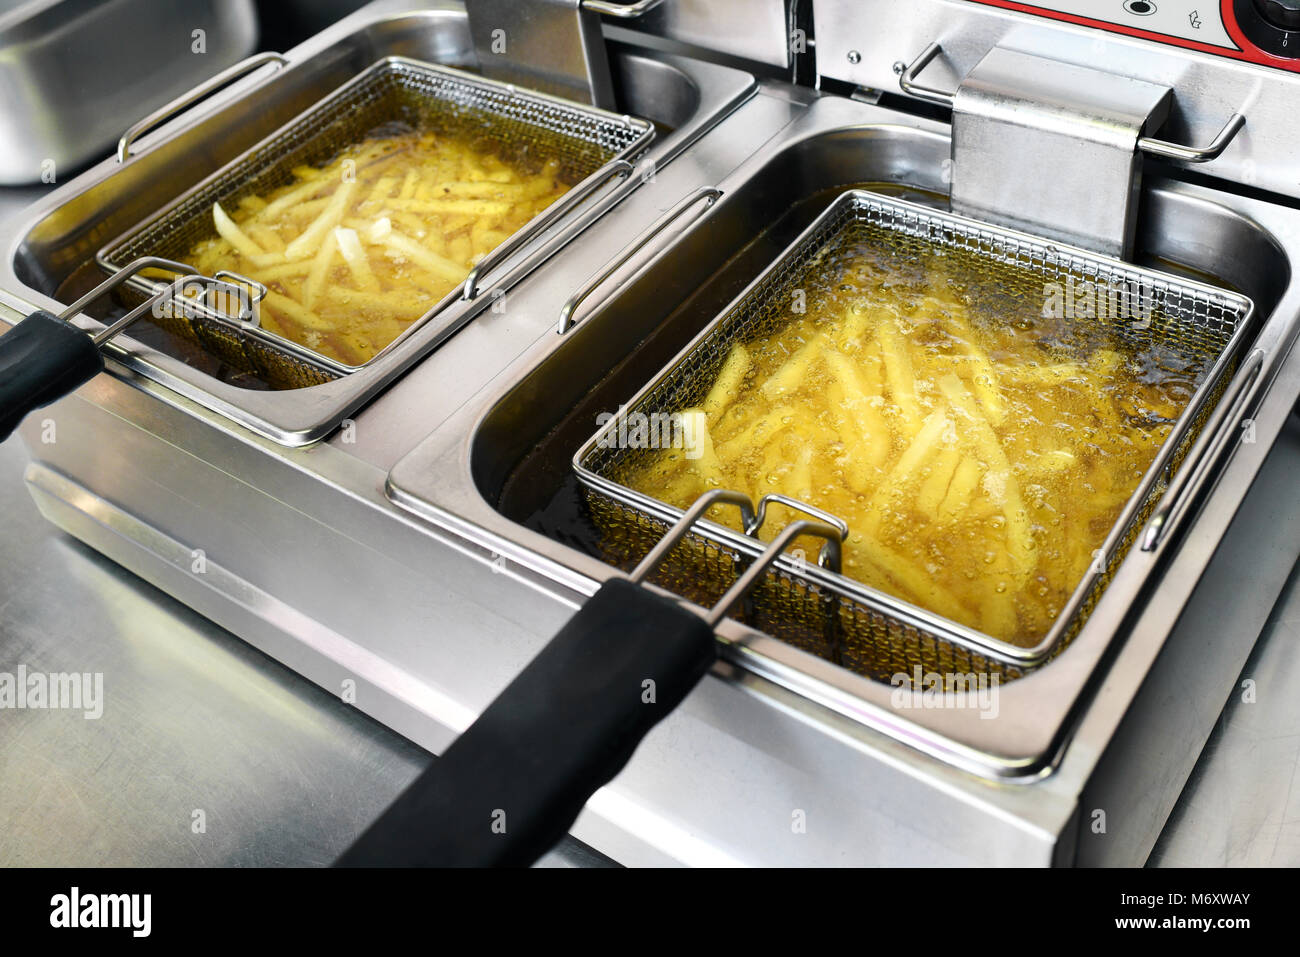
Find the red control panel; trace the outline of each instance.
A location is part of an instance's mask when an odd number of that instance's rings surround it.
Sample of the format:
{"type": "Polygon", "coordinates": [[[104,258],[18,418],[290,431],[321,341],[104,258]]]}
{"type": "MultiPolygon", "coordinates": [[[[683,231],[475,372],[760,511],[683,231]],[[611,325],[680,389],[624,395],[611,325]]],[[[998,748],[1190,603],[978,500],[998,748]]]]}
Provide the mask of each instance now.
{"type": "Polygon", "coordinates": [[[1300,0],[1044,0],[1035,4],[1011,0],[963,0],[969,2],[1095,28],[1201,52],[1300,73],[1300,0]]]}

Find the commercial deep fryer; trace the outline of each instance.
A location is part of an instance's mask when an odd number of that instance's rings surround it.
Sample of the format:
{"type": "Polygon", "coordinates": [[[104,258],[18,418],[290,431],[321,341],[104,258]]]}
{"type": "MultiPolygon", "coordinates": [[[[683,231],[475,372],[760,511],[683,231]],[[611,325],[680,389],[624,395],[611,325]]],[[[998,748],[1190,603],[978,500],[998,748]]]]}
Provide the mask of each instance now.
{"type": "MultiPolygon", "coordinates": [[[[954,696],[934,708],[733,621],[719,626],[724,659],[644,743],[624,772],[589,801],[573,833],[625,863],[1135,862],[1145,858],[1299,549],[1291,500],[1277,497],[1278,439],[1300,391],[1300,369],[1291,356],[1300,296],[1291,271],[1300,220],[1289,204],[1287,103],[1298,85],[1290,63],[1233,39],[1232,3],[1197,29],[1164,21],[1153,31],[1111,12],[1090,23],[1083,2],[1048,5],[1059,17],[973,0],[878,3],[747,4],[729,14],[745,27],[723,41],[699,32],[699,5],[668,0],[644,22],[660,34],[751,60],[758,88],[742,72],[641,45],[635,32],[606,25],[620,110],[665,126],[610,214],[578,220],[545,266],[512,286],[502,312],[483,311],[419,362],[373,386],[369,403],[321,441],[298,449],[255,433],[168,387],[165,361],[129,342],[105,375],[26,425],[32,493],[50,519],[329,689],[355,687],[357,707],[440,752],[588,595],[617,572],[595,555],[562,512],[576,494],[568,464],[603,412],[629,399],[845,188],[862,187],[1015,227],[1057,240],[1242,293],[1259,314],[1217,415],[1189,452],[1174,520],[1145,526],[1077,638],[1054,661],[998,689],[996,718],[954,696]],[[1016,203],[979,162],[1012,94],[1056,116],[1069,113],[1053,64],[1134,80],[1090,85],[1116,137],[1089,145],[1099,179],[1036,198],[1055,207],[1016,203]],[[1248,578],[1227,575],[1244,537],[1270,562],[1248,578]],[[952,100],[953,120],[900,89],[899,74],[910,88],[952,100]],[[58,421],[59,442],[40,442],[44,416],[58,421]]],[[[128,162],[101,164],[22,216],[7,243],[0,284],[16,313],[54,305],[57,288],[94,256],[85,223],[107,218],[98,238],[202,177],[183,162],[206,153],[228,159],[386,51],[472,66],[470,30],[456,6],[419,10],[384,0],[290,52],[286,68],[209,100],[142,145],[128,162]]]]}

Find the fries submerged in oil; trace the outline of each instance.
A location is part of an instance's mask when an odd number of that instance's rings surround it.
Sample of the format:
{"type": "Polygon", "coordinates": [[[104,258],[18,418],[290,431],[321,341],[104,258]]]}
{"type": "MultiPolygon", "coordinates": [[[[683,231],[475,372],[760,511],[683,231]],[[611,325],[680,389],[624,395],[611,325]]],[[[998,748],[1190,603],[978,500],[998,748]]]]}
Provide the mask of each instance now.
{"type": "MultiPolygon", "coordinates": [[[[733,344],[704,398],[682,413],[691,445],[637,456],[619,482],[683,509],[710,487],[736,488],[756,499],[773,491],[793,496],[843,517],[851,529],[844,556],[844,574],[998,639],[1028,647],[1043,638],[1083,576],[1211,363],[1099,324],[1044,318],[1034,304],[971,297],[979,278],[965,282],[958,266],[933,253],[908,259],[864,243],[849,243],[804,283],[807,307],[769,334],[733,344]]],[[[763,531],[770,538],[793,515],[779,509],[763,531]]],[[[735,524],[726,511],[715,519],[735,524]]]]}
{"type": "Polygon", "coordinates": [[[406,132],[369,139],[345,150],[324,168],[300,167],[293,169],[294,181],[263,195],[246,195],[228,209],[215,203],[212,212],[217,235],[196,244],[187,260],[205,274],[227,269],[264,283],[269,291],[259,310],[262,327],[350,366],[366,363],[464,280],[475,263],[568,190],[555,160],[526,167],[455,137],[431,132],[406,132]]]}

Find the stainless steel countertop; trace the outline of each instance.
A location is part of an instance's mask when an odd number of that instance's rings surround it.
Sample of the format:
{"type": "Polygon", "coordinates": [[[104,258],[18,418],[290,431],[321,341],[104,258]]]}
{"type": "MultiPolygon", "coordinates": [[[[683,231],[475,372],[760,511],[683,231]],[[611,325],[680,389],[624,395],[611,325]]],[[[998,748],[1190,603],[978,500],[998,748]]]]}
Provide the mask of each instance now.
{"type": "MultiPolygon", "coordinates": [[[[40,516],[22,481],[27,451],[16,440],[0,446],[0,513],[6,517],[0,544],[0,672],[103,672],[105,714],[89,721],[77,711],[0,710],[0,865],[318,865],[330,862],[431,759],[426,753],[50,525],[40,516]],[[191,832],[195,810],[205,811],[206,833],[191,832]]],[[[1298,865],[1300,857],[1300,573],[1294,573],[1242,678],[1255,677],[1255,704],[1234,696],[1152,856],[1153,865],[1298,865]]],[[[542,862],[554,866],[604,862],[575,841],[542,862]]]]}
{"type": "Polygon", "coordinates": [[[0,507],[6,517],[0,547],[0,672],[103,672],[104,716],[90,721],[75,711],[0,710],[0,865],[298,865],[327,863],[427,764],[427,754],[277,664],[48,524],[38,513],[21,478],[28,457],[20,442],[0,445],[0,507]],[[206,833],[191,833],[194,810],[206,815],[206,833]]]}
{"type": "MultiPolygon", "coordinates": [[[[80,711],[0,709],[0,866],[284,866],[325,865],[334,859],[432,759],[427,753],[269,658],[49,524],[41,517],[22,480],[28,453],[16,439],[0,446],[0,673],[102,672],[104,715],[88,720],[80,711]],[[194,811],[204,811],[206,831],[193,831],[194,811]]],[[[568,841],[541,862],[544,867],[605,864],[605,860],[576,842],[568,841]]]]}

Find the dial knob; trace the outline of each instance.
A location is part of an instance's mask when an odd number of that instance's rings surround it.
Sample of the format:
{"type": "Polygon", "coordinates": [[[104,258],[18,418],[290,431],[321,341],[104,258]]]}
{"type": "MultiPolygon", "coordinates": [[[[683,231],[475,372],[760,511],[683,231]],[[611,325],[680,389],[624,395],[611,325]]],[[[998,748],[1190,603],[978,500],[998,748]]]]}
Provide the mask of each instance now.
{"type": "Polygon", "coordinates": [[[1300,30],[1300,0],[1254,0],[1254,5],[1263,19],[1271,25],[1283,30],[1300,30]]]}
{"type": "Polygon", "coordinates": [[[1247,44],[1246,49],[1253,47],[1274,57],[1292,61],[1300,60],[1300,0],[1231,0],[1232,12],[1247,44]]]}

